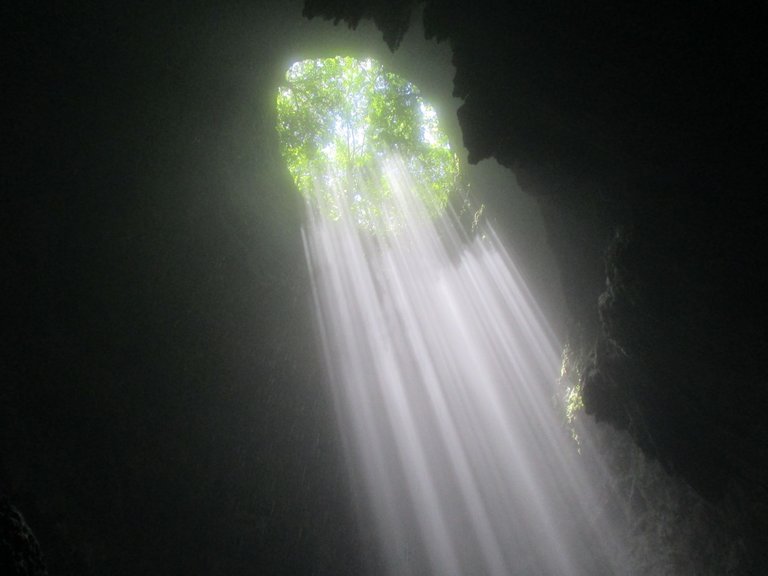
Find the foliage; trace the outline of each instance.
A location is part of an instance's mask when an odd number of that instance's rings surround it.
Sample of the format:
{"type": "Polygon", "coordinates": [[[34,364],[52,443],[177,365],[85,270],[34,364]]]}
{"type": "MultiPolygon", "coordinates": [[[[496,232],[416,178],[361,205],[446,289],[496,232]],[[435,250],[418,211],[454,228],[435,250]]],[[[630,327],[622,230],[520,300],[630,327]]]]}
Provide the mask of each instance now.
{"type": "Polygon", "coordinates": [[[396,227],[397,211],[382,165],[388,154],[395,153],[402,158],[416,186],[416,192],[432,216],[442,211],[457,183],[459,172],[458,157],[451,151],[446,135],[439,129],[436,111],[425,102],[414,85],[393,73],[385,71],[382,65],[372,59],[358,60],[348,56],[295,62],[288,70],[286,76],[287,85],[279,88],[277,98],[277,128],[281,142],[281,152],[298,187],[308,200],[317,202],[327,215],[337,219],[347,205],[355,221],[366,229],[377,230],[384,217],[388,228],[396,227]]]}
{"type": "Polygon", "coordinates": [[[579,446],[580,441],[576,425],[576,418],[584,409],[582,392],[583,382],[583,354],[576,351],[569,340],[562,349],[560,375],[558,381],[562,396],[560,401],[564,415],[572,437],[579,446]]]}

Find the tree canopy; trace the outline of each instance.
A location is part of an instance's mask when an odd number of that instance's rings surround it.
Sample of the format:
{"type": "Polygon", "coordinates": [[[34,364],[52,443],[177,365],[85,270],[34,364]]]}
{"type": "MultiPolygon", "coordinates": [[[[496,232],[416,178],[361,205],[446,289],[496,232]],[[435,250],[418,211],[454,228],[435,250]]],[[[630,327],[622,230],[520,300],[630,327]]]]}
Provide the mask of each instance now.
{"type": "Polygon", "coordinates": [[[397,211],[392,201],[392,191],[384,175],[382,164],[389,154],[396,153],[403,161],[414,183],[415,193],[420,197],[430,214],[435,215],[443,210],[458,182],[459,164],[457,156],[451,151],[447,137],[440,129],[435,109],[424,101],[415,85],[390,72],[373,59],[355,59],[347,56],[295,62],[286,73],[287,84],[279,88],[277,98],[277,128],[281,143],[281,151],[296,184],[306,199],[317,202],[328,217],[340,218],[343,200],[359,225],[373,231],[381,231],[383,216],[385,229],[397,228],[397,211]]]}

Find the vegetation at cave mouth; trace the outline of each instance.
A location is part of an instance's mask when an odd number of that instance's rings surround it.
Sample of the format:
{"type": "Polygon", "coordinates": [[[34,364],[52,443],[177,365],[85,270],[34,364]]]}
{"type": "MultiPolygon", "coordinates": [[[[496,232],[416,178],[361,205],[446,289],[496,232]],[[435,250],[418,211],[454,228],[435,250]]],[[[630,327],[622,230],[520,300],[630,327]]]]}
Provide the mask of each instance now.
{"type": "Polygon", "coordinates": [[[402,218],[385,173],[386,158],[394,154],[403,160],[418,196],[433,217],[443,211],[459,181],[459,162],[438,122],[437,113],[422,97],[417,87],[396,74],[387,71],[376,60],[337,56],[330,58],[305,60],[294,63],[286,72],[286,84],[277,90],[277,126],[282,154],[297,186],[307,200],[318,205],[326,216],[337,220],[346,208],[359,226],[373,232],[389,231],[400,227],[402,218]]]}

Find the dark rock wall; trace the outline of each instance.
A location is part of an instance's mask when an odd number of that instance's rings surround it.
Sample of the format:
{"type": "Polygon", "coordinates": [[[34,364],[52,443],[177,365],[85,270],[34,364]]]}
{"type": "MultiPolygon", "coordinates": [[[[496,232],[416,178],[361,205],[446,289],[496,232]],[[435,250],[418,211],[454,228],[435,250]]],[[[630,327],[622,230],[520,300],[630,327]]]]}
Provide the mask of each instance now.
{"type": "MultiPolygon", "coordinates": [[[[464,100],[458,114],[470,163],[491,156],[514,171],[523,190],[538,197],[575,327],[591,360],[583,385],[586,411],[630,432],[642,448],[730,514],[741,515],[745,539],[750,540],[757,568],[763,560],[768,467],[764,367],[768,354],[766,291],[768,271],[763,245],[768,202],[763,198],[765,134],[764,93],[766,42],[762,29],[764,8],[755,2],[736,5],[628,2],[544,3],[457,2],[432,0],[423,9],[426,36],[450,42],[456,73],[453,92],[464,100]]],[[[401,28],[386,26],[378,2],[346,4],[306,0],[306,14],[354,21],[373,16],[395,49],[401,28]]]]}
{"type": "Polygon", "coordinates": [[[362,557],[339,436],[317,349],[310,290],[300,232],[304,207],[279,156],[273,112],[276,86],[294,54],[348,41],[329,26],[305,26],[298,3],[208,2],[77,2],[3,5],[3,19],[9,33],[2,36],[6,91],[12,102],[2,109],[3,179],[0,219],[0,311],[0,493],[7,494],[36,534],[50,573],[58,575],[217,574],[361,574],[362,557]]]}
{"type": "Polygon", "coordinates": [[[14,576],[46,576],[47,574],[38,542],[20,512],[5,499],[1,499],[0,504],[0,569],[2,573],[14,576]]]}

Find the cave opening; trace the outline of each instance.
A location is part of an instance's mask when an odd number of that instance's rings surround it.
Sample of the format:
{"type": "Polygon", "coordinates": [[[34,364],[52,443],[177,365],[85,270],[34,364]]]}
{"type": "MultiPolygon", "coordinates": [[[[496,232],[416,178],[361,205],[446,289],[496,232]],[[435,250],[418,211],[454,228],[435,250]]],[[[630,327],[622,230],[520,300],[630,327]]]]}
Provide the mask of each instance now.
{"type": "Polygon", "coordinates": [[[294,62],[286,72],[285,84],[279,88],[276,100],[278,132],[281,152],[293,179],[305,199],[332,219],[338,220],[346,210],[360,227],[374,233],[387,233],[402,227],[405,215],[395,200],[395,191],[385,173],[387,159],[396,155],[406,164],[419,199],[431,217],[441,214],[459,185],[459,162],[438,122],[436,111],[422,96],[418,88],[374,59],[337,56],[294,62]]]}

